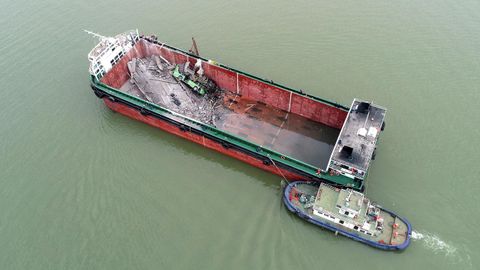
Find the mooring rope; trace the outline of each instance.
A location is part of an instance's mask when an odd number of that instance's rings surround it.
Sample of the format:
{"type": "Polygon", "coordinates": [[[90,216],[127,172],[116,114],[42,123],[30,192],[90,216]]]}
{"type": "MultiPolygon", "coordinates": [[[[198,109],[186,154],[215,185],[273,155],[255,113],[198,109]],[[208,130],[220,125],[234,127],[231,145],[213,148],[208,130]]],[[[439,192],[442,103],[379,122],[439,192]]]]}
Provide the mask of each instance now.
{"type": "Polygon", "coordinates": [[[283,178],[287,183],[291,183],[289,181],[282,172],[270,156],[268,153],[267,156],[269,159],[279,172],[283,178]]]}

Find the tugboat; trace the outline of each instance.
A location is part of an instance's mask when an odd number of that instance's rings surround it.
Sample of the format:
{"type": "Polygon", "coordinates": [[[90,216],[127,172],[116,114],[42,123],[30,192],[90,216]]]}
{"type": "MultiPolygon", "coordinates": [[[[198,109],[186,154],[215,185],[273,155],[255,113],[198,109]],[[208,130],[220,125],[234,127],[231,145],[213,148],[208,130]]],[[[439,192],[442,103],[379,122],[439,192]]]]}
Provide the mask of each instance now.
{"type": "Polygon", "coordinates": [[[355,240],[379,249],[388,250],[403,250],[409,245],[411,236],[411,226],[407,220],[384,208],[372,202],[361,193],[348,188],[343,189],[332,186],[325,183],[298,181],[290,183],[285,189],[283,200],[289,211],[293,212],[303,219],[311,223],[343,235],[355,240]]]}

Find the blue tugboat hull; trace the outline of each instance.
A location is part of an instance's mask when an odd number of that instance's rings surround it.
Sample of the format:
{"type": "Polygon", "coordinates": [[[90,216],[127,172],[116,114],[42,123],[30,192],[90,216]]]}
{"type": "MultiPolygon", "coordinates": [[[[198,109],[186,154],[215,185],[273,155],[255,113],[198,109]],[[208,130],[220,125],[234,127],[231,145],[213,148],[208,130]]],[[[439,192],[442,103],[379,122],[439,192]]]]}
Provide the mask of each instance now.
{"type": "Polygon", "coordinates": [[[397,250],[403,250],[408,247],[410,242],[410,238],[412,227],[408,220],[397,215],[393,212],[382,208],[382,210],[398,218],[407,225],[407,238],[402,244],[398,245],[391,245],[370,240],[359,236],[348,231],[344,229],[333,226],[314,217],[310,215],[304,211],[300,208],[292,204],[289,199],[289,194],[291,193],[291,189],[298,183],[310,183],[300,181],[291,183],[285,188],[283,196],[283,201],[289,211],[295,214],[301,218],[311,223],[324,228],[343,235],[354,240],[361,242],[370,246],[384,250],[394,251],[397,250]]]}

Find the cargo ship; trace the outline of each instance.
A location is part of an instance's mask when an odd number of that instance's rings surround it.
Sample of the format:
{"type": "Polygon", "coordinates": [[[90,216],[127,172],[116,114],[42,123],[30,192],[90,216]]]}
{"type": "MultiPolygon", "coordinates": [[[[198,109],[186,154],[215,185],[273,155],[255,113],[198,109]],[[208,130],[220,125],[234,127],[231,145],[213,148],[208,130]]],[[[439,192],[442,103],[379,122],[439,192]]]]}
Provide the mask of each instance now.
{"type": "Polygon", "coordinates": [[[137,29],[109,37],[86,31],[100,40],[88,54],[91,89],[111,110],[158,128],[291,180],[323,181],[337,187],[346,187],[360,191],[364,190],[369,167],[374,158],[379,136],[384,127],[386,109],[371,102],[357,99],[348,107],[258,77],[199,56],[198,51],[185,51],[162,42],[155,36],[140,35],[137,29]]]}

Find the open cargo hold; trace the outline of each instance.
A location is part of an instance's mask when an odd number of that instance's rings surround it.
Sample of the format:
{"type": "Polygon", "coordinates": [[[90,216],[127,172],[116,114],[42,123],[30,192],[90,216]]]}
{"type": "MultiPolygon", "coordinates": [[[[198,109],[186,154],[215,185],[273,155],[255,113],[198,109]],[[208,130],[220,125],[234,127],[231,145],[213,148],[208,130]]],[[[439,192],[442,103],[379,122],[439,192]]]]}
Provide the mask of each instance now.
{"type": "Polygon", "coordinates": [[[370,103],[355,100],[351,110],[343,106],[259,78],[158,42],[154,38],[139,37],[134,31],[112,38],[103,38],[89,56],[91,63],[91,84],[97,96],[103,98],[107,106],[116,111],[246,162],[252,165],[283,176],[291,180],[315,180],[326,181],[332,184],[362,190],[367,171],[385,115],[385,110],[370,103]],[[99,47],[106,47],[113,52],[109,62],[96,60],[101,55],[99,47]],[[356,127],[367,128],[367,134],[351,134],[356,127]],[[184,81],[184,74],[196,77],[197,84],[184,81]],[[194,69],[201,69],[202,76],[196,76],[194,69]],[[118,45],[124,49],[115,52],[118,45]],[[371,122],[368,128],[366,119],[371,122]],[[375,110],[374,116],[369,113],[375,110]]]}

